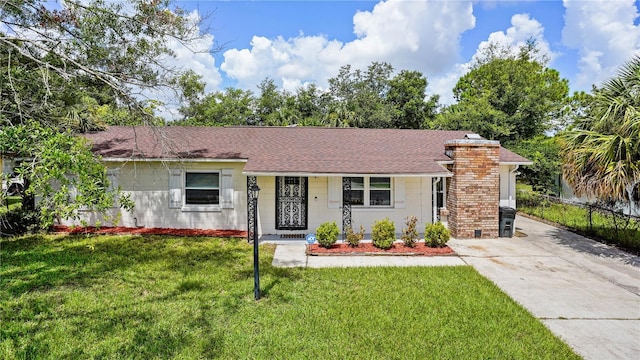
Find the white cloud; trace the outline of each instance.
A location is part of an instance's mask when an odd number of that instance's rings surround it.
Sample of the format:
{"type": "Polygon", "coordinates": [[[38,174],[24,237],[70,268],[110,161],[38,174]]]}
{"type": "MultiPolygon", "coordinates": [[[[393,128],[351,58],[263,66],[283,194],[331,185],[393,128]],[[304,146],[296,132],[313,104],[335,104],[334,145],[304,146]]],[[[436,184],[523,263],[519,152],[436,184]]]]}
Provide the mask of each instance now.
{"type": "MultiPolygon", "coordinates": [[[[222,80],[221,74],[216,66],[214,57],[210,52],[214,47],[214,37],[210,34],[201,35],[199,27],[197,25],[200,20],[200,15],[197,10],[187,14],[187,18],[193,25],[191,32],[187,37],[194,39],[187,42],[181,42],[172,38],[167,38],[167,45],[174,53],[174,57],[167,57],[163,59],[162,65],[168,68],[174,68],[181,71],[192,70],[198,75],[202,76],[202,80],[206,83],[205,92],[212,92],[218,90],[222,80]]],[[[178,109],[180,105],[172,92],[167,89],[156,89],[142,91],[143,97],[155,99],[160,101],[165,104],[156,111],[159,115],[167,119],[172,119],[178,116],[178,109]]]]}
{"type": "Polygon", "coordinates": [[[639,15],[637,6],[633,0],[603,1],[574,1],[564,0],[565,12],[565,24],[562,34],[563,44],[570,48],[578,50],[578,72],[574,86],[579,89],[589,90],[593,84],[599,85],[603,81],[615,75],[618,68],[635,55],[640,55],[640,26],[633,24],[639,15]]]}
{"type": "Polygon", "coordinates": [[[480,43],[477,51],[473,58],[475,60],[482,56],[482,52],[491,44],[497,44],[510,49],[514,55],[518,53],[519,49],[523,46],[530,40],[535,40],[539,52],[538,56],[544,56],[551,61],[558,56],[550,50],[550,45],[544,37],[544,28],[541,23],[531,17],[527,14],[516,14],[512,16],[511,23],[513,25],[504,32],[499,31],[490,34],[487,40],[480,43]]]}
{"type": "Polygon", "coordinates": [[[430,79],[430,84],[428,90],[430,94],[440,94],[440,103],[445,104],[450,104],[454,102],[452,90],[454,88],[460,77],[464,76],[471,68],[472,63],[482,57],[483,52],[489,44],[494,43],[511,50],[514,55],[518,53],[520,47],[526,44],[527,40],[534,39],[537,43],[538,48],[540,51],[539,56],[543,55],[547,57],[552,61],[557,55],[551,51],[548,41],[544,38],[544,28],[537,20],[533,19],[527,14],[516,14],[512,16],[511,25],[506,31],[500,31],[492,33],[488,36],[487,40],[480,43],[476,52],[469,63],[457,64],[446,73],[430,79]]]}
{"type": "Polygon", "coordinates": [[[398,69],[419,70],[430,78],[448,73],[459,60],[459,45],[461,33],[475,26],[471,2],[415,1],[389,0],[380,2],[370,11],[359,11],[353,17],[355,40],[345,43],[319,35],[308,36],[301,34],[295,38],[285,39],[281,37],[270,39],[254,35],[250,49],[232,49],[224,52],[224,61],[220,68],[228,77],[236,80],[238,87],[255,91],[256,85],[266,77],[272,77],[278,85],[294,91],[291,87],[314,81],[319,87],[328,87],[327,80],[336,75],[339,68],[348,64],[355,68],[364,68],[374,61],[388,62],[398,69]]]}

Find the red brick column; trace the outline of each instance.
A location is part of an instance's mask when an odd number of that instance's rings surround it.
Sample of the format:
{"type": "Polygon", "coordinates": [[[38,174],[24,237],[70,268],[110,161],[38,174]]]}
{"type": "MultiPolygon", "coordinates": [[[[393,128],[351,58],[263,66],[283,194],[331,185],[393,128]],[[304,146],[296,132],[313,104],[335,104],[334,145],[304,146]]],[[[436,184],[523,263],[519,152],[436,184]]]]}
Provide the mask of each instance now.
{"type": "Polygon", "coordinates": [[[446,154],[453,159],[452,171],[454,176],[449,179],[447,195],[447,207],[449,211],[448,224],[452,237],[461,239],[478,237],[478,235],[482,238],[497,238],[499,231],[499,142],[486,140],[452,140],[445,143],[446,154]]]}

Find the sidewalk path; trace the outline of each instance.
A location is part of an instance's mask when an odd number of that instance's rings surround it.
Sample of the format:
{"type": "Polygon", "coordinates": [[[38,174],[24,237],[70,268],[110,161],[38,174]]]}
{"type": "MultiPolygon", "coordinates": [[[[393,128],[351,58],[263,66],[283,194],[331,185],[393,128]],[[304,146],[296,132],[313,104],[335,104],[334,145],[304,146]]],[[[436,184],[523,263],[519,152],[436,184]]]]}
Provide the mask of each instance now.
{"type": "Polygon", "coordinates": [[[452,240],[449,244],[466,262],[495,283],[505,292],[543,322],[547,327],[586,359],[640,359],[640,258],[575,234],[519,215],[516,221],[516,228],[524,233],[526,237],[503,238],[492,240],[452,240]]]}

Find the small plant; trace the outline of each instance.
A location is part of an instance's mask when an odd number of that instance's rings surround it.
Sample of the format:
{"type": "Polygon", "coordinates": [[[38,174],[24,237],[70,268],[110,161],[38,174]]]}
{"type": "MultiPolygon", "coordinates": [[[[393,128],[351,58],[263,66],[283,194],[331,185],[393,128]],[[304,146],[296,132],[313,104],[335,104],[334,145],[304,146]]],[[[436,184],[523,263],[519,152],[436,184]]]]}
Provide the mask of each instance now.
{"type": "Polygon", "coordinates": [[[357,247],[364,237],[364,232],[365,232],[364,228],[361,224],[360,227],[360,231],[356,234],[351,226],[347,230],[346,236],[346,240],[349,245],[353,247],[357,247]]]}
{"type": "Polygon", "coordinates": [[[321,224],[316,230],[316,238],[319,244],[323,247],[327,248],[331,248],[332,245],[336,243],[339,234],[339,230],[337,225],[335,221],[333,222],[326,222],[321,224]]]}
{"type": "Polygon", "coordinates": [[[414,215],[406,218],[406,228],[403,228],[401,238],[405,246],[413,248],[418,240],[418,232],[416,231],[417,219],[414,215]]]}
{"type": "Polygon", "coordinates": [[[429,247],[444,247],[450,238],[450,234],[448,230],[441,222],[438,222],[434,224],[428,224],[425,229],[425,245],[429,247]]]}
{"type": "Polygon", "coordinates": [[[383,220],[379,220],[374,223],[372,229],[372,239],[373,245],[381,249],[390,249],[396,239],[395,231],[395,227],[394,223],[387,218],[383,220]]]}

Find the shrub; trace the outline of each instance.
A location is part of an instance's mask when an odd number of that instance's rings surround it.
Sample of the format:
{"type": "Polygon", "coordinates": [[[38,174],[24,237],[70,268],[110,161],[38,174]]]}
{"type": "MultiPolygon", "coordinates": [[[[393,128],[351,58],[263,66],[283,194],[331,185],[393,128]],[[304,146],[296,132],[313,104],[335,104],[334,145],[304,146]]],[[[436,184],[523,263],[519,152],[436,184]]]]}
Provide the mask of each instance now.
{"type": "Polygon", "coordinates": [[[406,228],[403,228],[401,238],[405,246],[410,247],[414,247],[418,239],[418,232],[416,231],[417,219],[414,215],[406,218],[406,228]]]}
{"type": "Polygon", "coordinates": [[[373,245],[381,249],[389,249],[392,245],[396,238],[395,231],[395,227],[394,223],[387,218],[383,220],[376,221],[373,225],[372,230],[372,239],[373,245]]]}
{"type": "Polygon", "coordinates": [[[320,225],[316,230],[316,238],[318,242],[322,247],[329,248],[336,243],[339,234],[339,230],[336,222],[325,222],[320,225]]]}
{"type": "Polygon", "coordinates": [[[363,226],[361,225],[360,227],[360,231],[356,234],[351,226],[347,229],[346,240],[349,245],[353,247],[357,247],[364,237],[364,233],[365,231],[363,226]]]}
{"type": "Polygon", "coordinates": [[[20,207],[11,210],[0,217],[0,235],[20,235],[28,233],[36,233],[40,231],[40,214],[38,210],[30,210],[20,207]]]}
{"type": "Polygon", "coordinates": [[[450,238],[450,234],[447,228],[442,224],[442,223],[438,222],[434,224],[430,224],[426,225],[425,232],[425,244],[429,247],[444,247],[450,238]]]}

